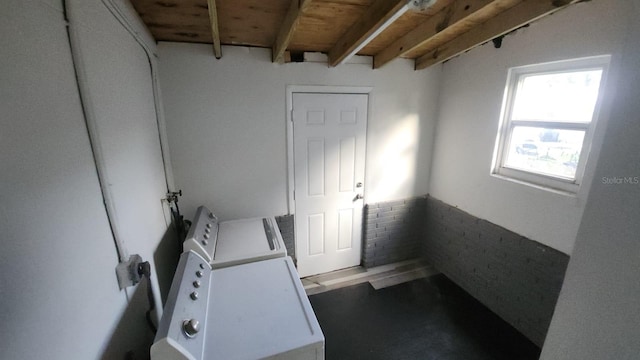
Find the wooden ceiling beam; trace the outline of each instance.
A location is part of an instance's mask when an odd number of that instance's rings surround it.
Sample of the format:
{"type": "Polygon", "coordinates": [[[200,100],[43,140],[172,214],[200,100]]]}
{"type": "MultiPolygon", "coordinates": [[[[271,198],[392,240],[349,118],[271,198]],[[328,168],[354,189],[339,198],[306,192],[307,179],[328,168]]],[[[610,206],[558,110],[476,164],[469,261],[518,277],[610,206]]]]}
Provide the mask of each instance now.
{"type": "Polygon", "coordinates": [[[212,38],[213,42],[213,49],[215,57],[219,60],[222,56],[220,36],[218,22],[217,9],[215,0],[207,0],[208,5],[208,9],[210,21],[212,38]]]}
{"type": "Polygon", "coordinates": [[[374,68],[379,68],[396,58],[404,55],[415,49],[433,44],[438,45],[450,40],[461,33],[468,31],[471,27],[514,5],[523,0],[456,0],[447,6],[420,25],[397,40],[374,56],[374,68]]]}
{"type": "Polygon", "coordinates": [[[377,0],[374,4],[373,3],[357,22],[347,30],[330,50],[328,53],[328,61],[330,66],[334,67],[341,63],[361,49],[386,27],[407,11],[407,0],[377,0]]]}
{"type": "Polygon", "coordinates": [[[493,39],[499,36],[503,35],[532,22],[540,18],[555,12],[581,0],[526,0],[519,4],[497,15],[484,23],[477,26],[471,31],[461,35],[453,40],[434,49],[416,59],[415,68],[417,70],[423,69],[435,64],[440,63],[493,39]]]}
{"type": "Polygon", "coordinates": [[[311,2],[311,0],[292,0],[288,11],[278,34],[272,48],[272,61],[275,63],[284,63],[284,55],[287,48],[299,23],[301,17],[311,2]]]}

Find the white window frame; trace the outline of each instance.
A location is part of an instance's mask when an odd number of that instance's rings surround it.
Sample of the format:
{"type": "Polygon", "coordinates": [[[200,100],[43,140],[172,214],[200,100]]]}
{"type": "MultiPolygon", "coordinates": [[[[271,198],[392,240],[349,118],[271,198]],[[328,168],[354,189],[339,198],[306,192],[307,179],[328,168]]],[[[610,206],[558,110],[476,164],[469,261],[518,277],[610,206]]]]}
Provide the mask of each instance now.
{"type": "Polygon", "coordinates": [[[494,153],[491,174],[497,176],[550,190],[576,194],[583,180],[585,169],[591,148],[606,81],[611,55],[606,55],[598,56],[531,65],[515,67],[509,69],[494,153]],[[512,120],[512,114],[518,87],[525,76],[582,71],[600,69],[602,73],[599,90],[591,121],[587,123],[579,123],[567,121],[532,121],[512,120]],[[575,179],[566,178],[518,169],[505,166],[512,132],[516,126],[529,126],[543,128],[574,130],[584,130],[585,134],[575,175],[575,179]]]}

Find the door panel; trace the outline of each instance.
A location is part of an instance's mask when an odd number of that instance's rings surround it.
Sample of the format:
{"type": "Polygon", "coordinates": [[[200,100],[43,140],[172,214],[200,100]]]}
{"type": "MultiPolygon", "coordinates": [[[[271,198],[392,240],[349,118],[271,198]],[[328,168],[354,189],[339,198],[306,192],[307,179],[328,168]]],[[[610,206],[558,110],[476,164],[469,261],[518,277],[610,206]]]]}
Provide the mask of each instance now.
{"type": "Polygon", "coordinates": [[[356,148],[355,149],[356,140],[354,136],[350,138],[345,138],[340,140],[340,155],[339,170],[340,178],[339,188],[340,192],[352,192],[354,189],[354,185],[356,148]]]}
{"type": "Polygon", "coordinates": [[[324,196],[324,191],[325,187],[324,183],[325,175],[324,176],[325,166],[324,162],[325,158],[324,139],[309,139],[307,149],[307,161],[308,167],[307,182],[308,196],[324,196]]]}
{"type": "Polygon", "coordinates": [[[317,214],[311,214],[307,216],[308,222],[308,250],[309,248],[308,254],[309,256],[318,255],[324,254],[324,248],[325,240],[324,229],[325,225],[324,218],[324,213],[317,214]]]}
{"type": "Polygon", "coordinates": [[[298,270],[301,276],[307,276],[353,266],[359,265],[361,256],[361,233],[363,200],[355,195],[362,195],[363,188],[355,185],[364,183],[364,175],[367,109],[368,96],[364,94],[313,94],[293,93],[294,160],[296,251],[298,262],[298,270]]]}
{"type": "Polygon", "coordinates": [[[338,250],[342,250],[351,249],[353,245],[353,217],[354,209],[343,209],[339,210],[338,221],[338,250]]]}

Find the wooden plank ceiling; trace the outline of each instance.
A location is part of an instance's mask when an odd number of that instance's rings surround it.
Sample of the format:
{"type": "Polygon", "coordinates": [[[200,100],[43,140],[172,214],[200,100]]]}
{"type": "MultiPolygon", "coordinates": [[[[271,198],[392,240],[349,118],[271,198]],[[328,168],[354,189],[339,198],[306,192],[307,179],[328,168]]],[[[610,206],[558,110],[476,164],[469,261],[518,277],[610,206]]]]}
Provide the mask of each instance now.
{"type": "Polygon", "coordinates": [[[329,66],[337,66],[354,54],[373,56],[374,68],[379,68],[398,57],[415,59],[415,69],[422,69],[447,60],[486,42],[500,37],[516,29],[582,0],[130,0],[157,41],[204,43],[212,44],[212,54],[219,59],[222,55],[221,45],[253,46],[273,49],[273,62],[290,61],[290,53],[319,52],[326,53],[329,66]]]}

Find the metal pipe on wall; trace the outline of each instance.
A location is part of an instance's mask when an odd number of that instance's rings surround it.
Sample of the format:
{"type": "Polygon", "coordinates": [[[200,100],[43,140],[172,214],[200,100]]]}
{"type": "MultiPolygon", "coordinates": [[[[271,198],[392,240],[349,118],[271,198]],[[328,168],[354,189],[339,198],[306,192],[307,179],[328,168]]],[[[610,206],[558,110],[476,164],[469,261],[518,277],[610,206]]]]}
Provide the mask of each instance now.
{"type": "Polygon", "coordinates": [[[105,162],[99,136],[98,137],[96,120],[89,92],[87,78],[84,69],[82,56],[78,50],[79,46],[79,41],[77,33],[72,25],[74,22],[71,14],[68,10],[68,4],[67,0],[63,0],[63,5],[65,20],[67,23],[67,31],[69,38],[73,65],[81,104],[97,174],[108,220],[120,263],[125,262],[130,258],[128,252],[116,225],[116,215],[115,206],[112,194],[106,184],[109,183],[105,169],[105,162]]]}
{"type": "MultiPolygon", "coordinates": [[[[170,162],[169,151],[167,146],[168,142],[166,131],[163,108],[161,98],[159,79],[157,68],[157,54],[153,51],[142,37],[136,30],[135,27],[124,14],[119,5],[116,4],[115,0],[101,0],[105,6],[131,35],[144,51],[147,57],[150,67],[152,83],[152,87],[158,132],[164,168],[166,185],[168,193],[176,191],[174,183],[173,173],[170,162]]],[[[132,13],[136,13],[134,10],[132,13]]]]}
{"type": "MultiPolygon", "coordinates": [[[[77,85],[90,143],[107,216],[118,256],[120,265],[130,263],[130,257],[124,240],[118,227],[117,215],[114,196],[109,187],[110,181],[106,167],[105,156],[98,131],[97,120],[92,102],[91,91],[82,54],[78,30],[80,25],[79,19],[74,19],[76,11],[68,11],[70,5],[69,1],[65,0],[63,2],[65,20],[67,21],[67,27],[77,85]]],[[[164,181],[167,193],[171,193],[174,188],[174,183],[167,145],[167,137],[164,124],[164,115],[160,95],[157,67],[157,56],[142,35],[143,28],[137,29],[128,19],[121,7],[127,4],[121,5],[112,0],[101,0],[105,7],[141,47],[149,64],[156,124],[164,173],[164,181]]],[[[121,288],[132,285],[123,283],[121,271],[116,270],[121,288]]]]}

